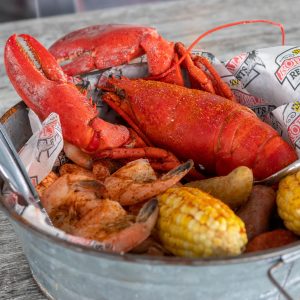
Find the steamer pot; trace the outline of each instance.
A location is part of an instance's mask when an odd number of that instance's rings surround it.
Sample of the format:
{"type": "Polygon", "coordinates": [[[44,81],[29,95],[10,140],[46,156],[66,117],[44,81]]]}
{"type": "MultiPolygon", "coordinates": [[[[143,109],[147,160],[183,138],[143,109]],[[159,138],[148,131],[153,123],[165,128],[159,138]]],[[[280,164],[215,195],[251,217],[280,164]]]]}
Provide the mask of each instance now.
{"type": "MultiPolygon", "coordinates": [[[[157,299],[161,300],[204,299],[242,300],[253,299],[298,299],[300,295],[300,246],[300,241],[271,251],[265,251],[242,255],[234,258],[214,259],[188,259],[173,257],[155,257],[129,254],[121,255],[100,252],[83,246],[75,245],[45,233],[30,224],[24,219],[8,209],[0,196],[0,208],[5,212],[13,226],[21,242],[35,280],[49,299],[95,299],[130,300],[137,299],[150,300],[157,299]]],[[[1,120],[18,151],[31,135],[30,127],[25,104],[21,102],[4,114],[1,120]]]]}

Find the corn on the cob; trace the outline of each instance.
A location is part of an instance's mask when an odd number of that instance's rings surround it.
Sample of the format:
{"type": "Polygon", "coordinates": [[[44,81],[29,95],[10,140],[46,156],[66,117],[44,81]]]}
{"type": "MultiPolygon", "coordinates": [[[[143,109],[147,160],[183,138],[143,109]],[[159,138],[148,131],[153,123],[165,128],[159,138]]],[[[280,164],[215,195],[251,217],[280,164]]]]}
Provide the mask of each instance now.
{"type": "Polygon", "coordinates": [[[238,255],[243,251],[247,242],[247,237],[244,223],[234,213],[226,204],[206,193],[196,188],[181,187],[168,189],[165,193],[159,196],[159,216],[157,224],[158,234],[165,248],[174,254],[179,256],[190,257],[229,256],[238,255]]]}
{"type": "Polygon", "coordinates": [[[279,216],[282,218],[286,227],[293,232],[298,235],[300,235],[300,170],[296,173],[286,177],[280,181],[276,199],[277,203],[279,216]]]}

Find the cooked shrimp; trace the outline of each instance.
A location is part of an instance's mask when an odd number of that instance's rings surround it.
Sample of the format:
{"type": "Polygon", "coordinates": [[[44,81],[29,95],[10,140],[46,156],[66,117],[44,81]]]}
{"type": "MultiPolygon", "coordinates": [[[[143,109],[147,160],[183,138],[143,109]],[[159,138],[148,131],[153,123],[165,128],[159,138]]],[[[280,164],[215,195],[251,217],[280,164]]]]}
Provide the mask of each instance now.
{"type": "Polygon", "coordinates": [[[62,176],[66,174],[83,175],[89,176],[96,179],[96,177],[93,173],[93,172],[76,164],[68,163],[66,163],[59,168],[59,172],[60,176],[62,176]]]}
{"type": "Polygon", "coordinates": [[[153,181],[157,179],[156,173],[155,172],[147,159],[138,159],[128,163],[124,166],[120,168],[115,172],[113,173],[112,177],[127,180],[125,179],[131,180],[137,182],[144,182],[153,181]]]}
{"type": "Polygon", "coordinates": [[[61,176],[67,174],[86,175],[101,181],[105,179],[106,177],[110,176],[110,169],[113,169],[109,162],[99,161],[93,163],[92,170],[87,169],[80,166],[76,164],[71,163],[67,163],[61,166],[59,170],[59,173],[61,176]]]}
{"type": "Polygon", "coordinates": [[[54,225],[66,231],[71,226],[79,220],[91,209],[98,206],[99,198],[97,195],[104,189],[103,184],[92,177],[85,175],[65,174],[57,179],[49,188],[45,190],[41,198],[42,203],[49,215],[54,225]]]}
{"type": "Polygon", "coordinates": [[[118,216],[114,213],[113,217],[103,218],[106,214],[111,215],[112,212],[115,212],[115,207],[119,204],[119,209],[121,208],[120,204],[114,201],[106,200],[105,208],[100,206],[92,210],[87,214],[78,222],[77,222],[73,231],[73,234],[87,238],[101,241],[105,245],[105,249],[115,252],[127,252],[134,248],[149,237],[158,217],[158,203],[156,199],[152,199],[144,205],[137,216],[127,215],[124,209],[124,214],[120,212],[118,216]],[[103,210],[108,211],[103,214],[103,210]]]}
{"type": "Polygon", "coordinates": [[[39,195],[39,197],[41,197],[44,191],[52,184],[58,179],[58,175],[52,171],[35,187],[35,188],[39,195]]]}
{"type": "Polygon", "coordinates": [[[90,239],[94,239],[103,243],[105,249],[115,252],[125,252],[130,250],[146,239],[150,234],[156,222],[158,211],[157,200],[152,200],[144,205],[137,217],[129,215],[127,213],[118,202],[107,199],[100,199],[99,195],[103,194],[104,187],[102,183],[87,175],[65,174],[53,183],[49,188],[45,190],[41,199],[43,204],[55,226],[71,234],[76,235],[90,239]]]}
{"type": "Polygon", "coordinates": [[[102,159],[95,161],[93,161],[92,157],[87,153],[83,152],[82,150],[75,146],[65,141],[64,142],[64,150],[65,154],[70,160],[76,164],[76,165],[88,170],[92,170],[92,171],[95,175],[95,177],[99,180],[101,180],[107,177],[118,169],[120,168],[120,163],[116,161],[114,161],[107,159],[102,159]]]}
{"type": "Polygon", "coordinates": [[[105,179],[103,183],[106,189],[104,196],[117,201],[122,205],[132,205],[153,197],[165,191],[177,183],[190,171],[193,166],[193,162],[190,160],[165,174],[157,180],[155,173],[146,159],[140,159],[129,163],[105,179]]]}
{"type": "Polygon", "coordinates": [[[92,171],[97,179],[99,180],[103,180],[114,172],[121,167],[120,163],[107,159],[102,159],[93,162],[92,171]]]}

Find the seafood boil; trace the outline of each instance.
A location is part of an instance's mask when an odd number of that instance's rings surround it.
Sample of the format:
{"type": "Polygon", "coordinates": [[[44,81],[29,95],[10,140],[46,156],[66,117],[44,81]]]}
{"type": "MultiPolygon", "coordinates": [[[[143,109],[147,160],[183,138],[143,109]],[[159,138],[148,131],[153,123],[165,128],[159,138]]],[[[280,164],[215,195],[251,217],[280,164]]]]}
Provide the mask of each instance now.
{"type": "MultiPolygon", "coordinates": [[[[25,34],[12,35],[6,43],[4,57],[7,74],[16,90],[26,104],[43,120],[52,112],[59,114],[65,143],[64,152],[74,164],[68,164],[61,167],[58,174],[53,172],[37,187],[43,204],[55,226],[70,234],[102,242],[109,251],[122,253],[127,251],[149,253],[155,248],[155,254],[195,257],[238,255],[245,251],[249,237],[255,238],[253,232],[263,233],[275,228],[271,225],[272,205],[266,206],[268,218],[259,229],[248,232],[252,225],[249,211],[257,199],[265,196],[253,188],[254,180],[264,179],[297,160],[295,149],[280,137],[277,131],[262,121],[248,108],[237,103],[232,91],[205,57],[190,54],[182,43],[167,41],[152,28],[139,26],[119,25],[100,25],[86,28],[68,34],[53,44],[48,50],[33,37],[25,34]],[[141,55],[147,55],[148,77],[137,79],[108,77],[96,88],[101,90],[101,99],[123,118],[125,125],[105,121],[99,117],[98,111],[86,92],[75,85],[80,75],[128,63],[141,55]],[[214,177],[206,191],[201,190],[202,183],[191,183],[190,188],[182,185],[194,177],[203,178],[198,166],[204,168],[205,176],[214,177]],[[227,175],[231,172],[237,174],[240,167],[245,167],[246,180],[227,175]],[[188,76],[188,83],[183,77],[182,69],[188,76]],[[223,193],[228,201],[226,205],[223,200],[223,193]],[[234,187],[222,193],[228,186],[234,187]],[[238,189],[233,186],[240,182],[238,189]]],[[[270,203],[275,203],[275,192],[270,194],[270,203]]]]}
{"type": "MultiPolygon", "coordinates": [[[[56,112],[60,116],[64,138],[69,142],[88,152],[93,153],[98,157],[125,158],[133,158],[146,157],[160,160],[159,169],[170,169],[179,164],[177,157],[182,160],[191,159],[205,167],[210,173],[227,174],[237,166],[244,165],[253,168],[255,179],[265,178],[295,161],[297,157],[293,148],[281,138],[275,130],[261,121],[248,109],[228,99],[214,94],[159,81],[116,79],[109,79],[107,83],[110,92],[103,96],[104,100],[124,118],[132,128],[109,123],[97,117],[97,112],[85,95],[78,91],[50,53],[33,37],[26,35],[12,35],[7,42],[4,55],[7,74],[15,88],[25,103],[36,112],[39,117],[43,119],[51,112],[56,112]],[[36,67],[31,57],[26,54],[20,41],[26,44],[38,66],[36,67]],[[123,99],[112,92],[121,91],[123,99]]],[[[70,39],[76,43],[78,35],[82,40],[82,31],[65,36],[58,45],[64,49],[64,40],[68,44],[70,39]]],[[[92,37],[106,35],[100,26],[96,35],[94,27],[84,30],[87,39],[89,32],[92,37]]],[[[74,52],[79,53],[83,51],[79,45],[74,52]]],[[[55,43],[51,51],[59,52],[55,43]]],[[[133,33],[140,36],[140,32],[136,29],[133,33]]],[[[114,38],[115,30],[109,35],[114,38]]],[[[220,82],[212,78],[211,82],[220,82]]],[[[206,78],[211,78],[212,71],[206,78]]],[[[202,70],[195,65],[196,70],[202,70]]]]}

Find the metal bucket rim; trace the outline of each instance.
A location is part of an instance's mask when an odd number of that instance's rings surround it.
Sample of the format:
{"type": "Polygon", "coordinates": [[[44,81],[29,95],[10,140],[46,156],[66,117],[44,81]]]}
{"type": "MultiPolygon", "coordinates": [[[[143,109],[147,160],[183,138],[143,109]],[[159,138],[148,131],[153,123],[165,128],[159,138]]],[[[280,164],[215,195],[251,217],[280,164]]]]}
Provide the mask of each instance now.
{"type": "MultiPolygon", "coordinates": [[[[290,253],[300,251],[300,241],[295,242],[284,246],[272,249],[242,254],[238,256],[229,257],[201,258],[187,258],[177,257],[142,255],[126,253],[124,254],[112,253],[98,250],[87,246],[74,243],[67,241],[53,235],[52,235],[33,225],[13,211],[7,208],[2,201],[2,197],[0,197],[0,208],[8,217],[21,226],[44,239],[58,244],[61,246],[77,252],[79,252],[98,257],[103,257],[108,259],[119,260],[135,263],[162,265],[171,265],[198,266],[217,265],[247,263],[254,261],[265,260],[267,259],[272,260],[278,259],[283,255],[290,253]]],[[[12,107],[1,116],[0,121],[1,123],[5,123],[9,117],[19,109],[26,106],[22,101],[12,107]]]]}

